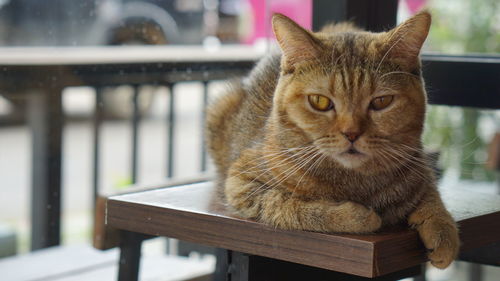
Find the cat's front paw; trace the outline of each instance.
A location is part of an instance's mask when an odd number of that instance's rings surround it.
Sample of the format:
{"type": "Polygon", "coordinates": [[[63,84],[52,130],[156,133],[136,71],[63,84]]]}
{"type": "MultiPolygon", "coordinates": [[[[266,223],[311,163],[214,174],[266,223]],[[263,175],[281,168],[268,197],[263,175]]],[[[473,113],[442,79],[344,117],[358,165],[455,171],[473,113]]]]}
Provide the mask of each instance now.
{"type": "Polygon", "coordinates": [[[432,219],[432,218],[425,221],[419,228],[419,234],[425,246],[429,251],[428,258],[435,267],[443,269],[449,266],[452,261],[457,257],[459,251],[460,243],[457,227],[453,221],[438,219],[432,219]]]}
{"type": "Polygon", "coordinates": [[[342,203],[339,207],[345,215],[345,232],[362,233],[374,232],[380,228],[382,224],[382,220],[378,214],[374,211],[360,204],[350,201],[342,203]]]}

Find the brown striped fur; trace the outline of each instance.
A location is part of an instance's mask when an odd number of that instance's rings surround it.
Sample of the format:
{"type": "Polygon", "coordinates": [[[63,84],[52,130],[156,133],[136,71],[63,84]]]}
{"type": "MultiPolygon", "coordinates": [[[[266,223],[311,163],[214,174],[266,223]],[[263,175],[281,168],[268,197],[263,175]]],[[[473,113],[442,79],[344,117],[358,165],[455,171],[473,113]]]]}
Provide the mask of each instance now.
{"type": "Polygon", "coordinates": [[[311,33],[279,13],[273,17],[273,26],[281,51],[270,54],[259,63],[244,81],[233,84],[232,89],[208,108],[207,133],[208,147],[216,165],[225,202],[239,215],[281,228],[329,232],[374,232],[382,226],[405,221],[418,230],[425,246],[430,250],[429,257],[434,265],[441,268],[448,266],[457,255],[459,243],[456,225],[444,206],[436,189],[435,180],[422,151],[421,136],[425,114],[426,96],[420,72],[419,52],[430,27],[430,13],[423,11],[394,29],[383,33],[371,33],[360,30],[347,23],[327,26],[321,32],[311,33]],[[323,112],[316,110],[309,105],[307,95],[321,94],[333,101],[334,109],[323,112]],[[370,105],[374,99],[381,96],[393,96],[392,102],[383,110],[374,110],[370,105]],[[352,143],[348,140],[349,136],[357,136],[352,143]],[[356,153],[347,153],[352,148],[356,149],[356,153]]]}

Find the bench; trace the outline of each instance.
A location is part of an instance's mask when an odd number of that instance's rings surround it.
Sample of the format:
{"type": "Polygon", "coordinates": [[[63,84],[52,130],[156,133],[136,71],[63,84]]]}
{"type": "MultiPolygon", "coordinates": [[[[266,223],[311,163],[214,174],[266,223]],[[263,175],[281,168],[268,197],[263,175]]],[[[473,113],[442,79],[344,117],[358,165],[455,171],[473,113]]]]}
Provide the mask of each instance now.
{"type": "MultiPolygon", "coordinates": [[[[426,261],[424,248],[416,232],[404,226],[392,227],[370,235],[338,234],[329,234],[301,231],[288,231],[276,229],[259,223],[231,216],[222,208],[212,203],[211,196],[214,187],[211,182],[202,182],[108,197],[106,219],[109,226],[122,230],[120,280],[136,280],[141,243],[143,239],[153,236],[164,236],[220,248],[216,275],[226,280],[309,280],[329,278],[341,278],[338,280],[364,280],[369,277],[375,280],[395,280],[419,274],[420,265],[426,261]]],[[[445,204],[459,224],[462,244],[461,255],[465,256],[469,253],[489,245],[498,245],[500,238],[500,196],[474,192],[461,188],[441,189],[445,204]]],[[[500,251],[493,250],[490,260],[500,260],[500,251]]]]}
{"type": "MultiPolygon", "coordinates": [[[[105,280],[116,280],[119,253],[117,248],[106,252],[94,249],[88,245],[73,245],[52,247],[17,256],[6,258],[0,260],[0,280],[5,281],[74,281],[105,280]]],[[[143,258],[143,266],[140,275],[141,280],[160,281],[177,281],[181,280],[188,281],[210,281],[213,268],[213,261],[206,259],[192,259],[184,257],[157,255],[150,254],[143,258]]]]}

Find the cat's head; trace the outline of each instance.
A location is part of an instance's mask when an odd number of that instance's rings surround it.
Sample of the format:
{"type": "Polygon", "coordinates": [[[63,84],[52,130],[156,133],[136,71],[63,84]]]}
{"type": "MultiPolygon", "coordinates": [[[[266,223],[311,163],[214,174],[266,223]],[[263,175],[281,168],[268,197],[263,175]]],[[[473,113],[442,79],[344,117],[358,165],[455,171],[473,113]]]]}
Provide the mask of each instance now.
{"type": "Polygon", "coordinates": [[[282,52],[281,72],[273,103],[273,118],[275,123],[284,128],[285,141],[291,147],[313,145],[324,155],[345,168],[357,170],[362,173],[369,173],[386,170],[397,165],[407,157],[411,157],[420,147],[420,141],[425,113],[426,96],[420,70],[419,52],[427,36],[431,20],[430,14],[425,11],[419,13],[397,27],[387,32],[379,33],[364,32],[348,25],[330,26],[317,34],[307,31],[285,16],[276,13],[273,18],[273,29],[282,52]]]}

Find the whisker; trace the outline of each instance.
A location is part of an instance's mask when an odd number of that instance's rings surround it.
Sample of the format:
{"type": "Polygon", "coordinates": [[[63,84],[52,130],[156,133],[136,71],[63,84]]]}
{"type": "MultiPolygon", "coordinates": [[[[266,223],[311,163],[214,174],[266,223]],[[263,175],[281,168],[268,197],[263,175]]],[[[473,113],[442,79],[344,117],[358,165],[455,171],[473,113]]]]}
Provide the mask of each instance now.
{"type": "Polygon", "coordinates": [[[314,151],[314,152],[313,156],[304,159],[299,163],[298,164],[291,167],[291,168],[277,176],[275,177],[278,178],[279,178],[279,176],[285,173],[289,173],[284,175],[286,176],[282,178],[277,182],[270,187],[274,187],[282,183],[297,171],[301,169],[311,162],[314,158],[315,155],[317,155],[317,151],[314,151]],[[293,168],[293,169],[291,172],[290,170],[293,168]]]}
{"type": "MultiPolygon", "coordinates": [[[[273,153],[271,154],[267,154],[267,152],[273,151],[271,150],[264,150],[264,154],[261,156],[252,160],[255,162],[260,162],[258,161],[263,160],[265,161],[261,163],[256,166],[253,166],[245,170],[244,170],[237,174],[231,176],[231,177],[235,177],[241,175],[241,174],[252,173],[258,171],[259,171],[258,167],[264,166],[269,162],[273,160],[281,157],[284,155],[293,151],[299,150],[299,154],[303,148],[311,148],[314,146],[306,146],[308,147],[304,147],[285,149],[280,152],[273,153]],[[268,159],[269,156],[272,156],[272,158],[268,159]]],[[[295,157],[298,153],[291,155],[291,157],[295,157]]],[[[282,163],[284,161],[280,161],[278,164],[282,163]]]]}
{"type": "Polygon", "coordinates": [[[413,173],[417,175],[426,182],[432,182],[432,178],[429,178],[429,174],[427,174],[423,171],[429,170],[429,163],[424,160],[416,157],[402,150],[398,150],[393,148],[390,149],[391,153],[389,155],[399,162],[397,157],[408,160],[403,165],[413,173]]]}
{"type": "Polygon", "coordinates": [[[309,171],[315,168],[316,165],[320,165],[318,164],[327,156],[324,154],[320,154],[318,151],[315,156],[312,157],[316,157],[317,155],[321,155],[314,162],[303,174],[300,178],[295,187],[294,190],[298,187],[305,175],[308,174],[309,171]]]}
{"type": "MultiPolygon", "coordinates": [[[[395,173],[399,176],[403,177],[406,182],[407,180],[406,176],[404,172],[405,171],[402,171],[403,166],[400,164],[403,164],[398,161],[398,163],[399,165],[395,167],[395,173]]],[[[378,151],[380,152],[382,157],[386,162],[386,163],[391,164],[393,160],[391,162],[391,158],[388,156],[389,152],[385,150],[382,149],[378,151]]]]}
{"type": "MultiPolygon", "coordinates": [[[[272,178],[262,184],[252,192],[245,198],[245,200],[249,198],[249,197],[253,195],[264,187],[267,187],[267,189],[273,188],[275,186],[279,184],[283,181],[287,179],[286,178],[282,179],[279,179],[281,175],[285,174],[290,173],[291,169],[294,172],[302,167],[301,164],[307,165],[307,160],[308,162],[310,158],[308,159],[306,155],[312,151],[310,150],[305,153],[299,157],[293,165],[284,171],[283,171],[275,177],[270,177],[272,178]],[[278,182],[269,186],[268,184],[274,180],[276,180],[276,178],[279,178],[278,182]]],[[[247,185],[251,184],[261,176],[272,169],[273,168],[270,168],[266,171],[265,171],[260,175],[256,177],[250,182],[247,185]]]]}

